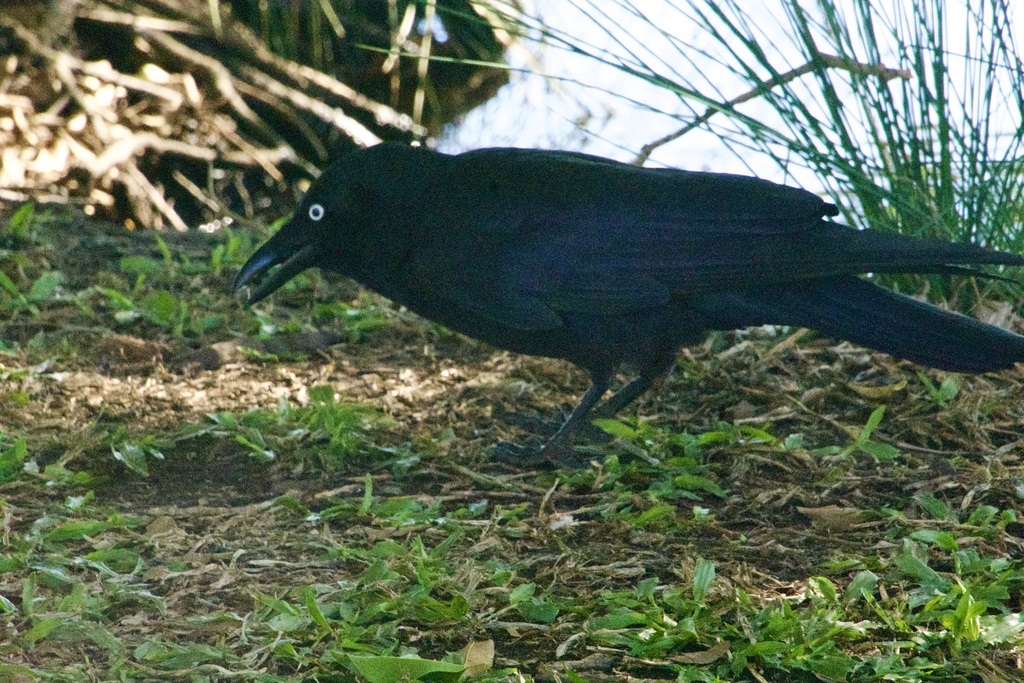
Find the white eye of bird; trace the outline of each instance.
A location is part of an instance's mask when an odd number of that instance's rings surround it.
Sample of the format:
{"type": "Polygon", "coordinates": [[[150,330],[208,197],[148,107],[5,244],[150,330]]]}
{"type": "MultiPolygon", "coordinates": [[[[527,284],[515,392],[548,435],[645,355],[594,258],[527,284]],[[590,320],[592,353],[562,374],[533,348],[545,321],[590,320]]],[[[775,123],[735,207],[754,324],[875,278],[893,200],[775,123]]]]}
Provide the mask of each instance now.
{"type": "Polygon", "coordinates": [[[325,213],[324,207],[320,204],[314,204],[310,206],[308,213],[309,217],[313,221],[320,221],[323,217],[325,213]]]}

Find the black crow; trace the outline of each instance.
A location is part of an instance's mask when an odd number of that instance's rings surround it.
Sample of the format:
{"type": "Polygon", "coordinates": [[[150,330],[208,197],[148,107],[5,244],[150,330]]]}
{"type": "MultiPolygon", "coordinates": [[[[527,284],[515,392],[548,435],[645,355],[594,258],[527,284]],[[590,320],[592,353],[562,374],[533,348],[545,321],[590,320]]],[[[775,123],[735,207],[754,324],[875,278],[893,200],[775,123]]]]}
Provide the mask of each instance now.
{"type": "Polygon", "coordinates": [[[745,176],[638,167],[575,152],[498,148],[448,155],[418,147],[384,144],[347,154],[329,167],[310,189],[293,217],[249,259],[237,276],[236,289],[254,282],[248,301],[257,303],[309,266],[339,272],[423,316],[466,335],[515,352],[569,360],[589,373],[592,385],[554,437],[538,451],[501,444],[495,455],[526,463],[574,463],[572,437],[588,415],[610,416],[631,402],[670,370],[679,346],[700,342],[708,331],[771,324],[805,327],[934,368],[975,373],[1005,369],[1024,359],[1024,337],[888,290],[858,276],[865,273],[974,273],[958,266],[974,264],[1024,265],[1024,257],[962,244],[848,227],[825,219],[839,214],[836,207],[809,192],[745,176]],[[636,368],[637,378],[598,406],[618,368],[636,368]]]}

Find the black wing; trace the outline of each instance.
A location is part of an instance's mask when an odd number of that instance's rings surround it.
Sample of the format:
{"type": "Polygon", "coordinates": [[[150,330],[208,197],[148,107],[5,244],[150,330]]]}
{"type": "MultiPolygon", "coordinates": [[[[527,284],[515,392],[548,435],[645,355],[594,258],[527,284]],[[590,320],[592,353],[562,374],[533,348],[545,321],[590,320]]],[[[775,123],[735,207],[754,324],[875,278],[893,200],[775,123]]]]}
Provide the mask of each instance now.
{"type": "Polygon", "coordinates": [[[449,174],[464,181],[434,199],[435,205],[423,214],[444,217],[436,225],[427,227],[409,265],[410,277],[454,302],[487,317],[519,329],[549,329],[561,325],[561,312],[615,314],[662,305],[680,290],[694,293],[722,286],[743,286],[764,277],[758,271],[757,245],[772,245],[821,224],[821,216],[835,214],[835,207],[808,192],[742,176],[641,168],[575,153],[490,148],[449,158],[449,174]]]}

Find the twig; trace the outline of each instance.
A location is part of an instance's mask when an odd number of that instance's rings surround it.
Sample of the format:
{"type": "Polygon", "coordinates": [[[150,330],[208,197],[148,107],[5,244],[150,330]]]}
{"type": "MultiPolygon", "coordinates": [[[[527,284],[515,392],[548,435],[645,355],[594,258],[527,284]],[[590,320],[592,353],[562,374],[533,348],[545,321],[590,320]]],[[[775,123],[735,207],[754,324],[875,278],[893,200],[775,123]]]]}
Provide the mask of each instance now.
{"type": "Polygon", "coordinates": [[[127,168],[131,181],[124,181],[126,185],[134,184],[145,194],[152,206],[158,209],[175,230],[182,232],[188,231],[188,226],[180,217],[164,196],[162,192],[153,185],[137,166],[133,165],[127,168]]]}
{"type": "MultiPolygon", "coordinates": [[[[370,146],[380,143],[381,139],[360,123],[347,115],[341,110],[319,101],[295,89],[286,86],[280,82],[270,78],[251,67],[245,67],[242,72],[257,86],[272,94],[287,100],[293,105],[303,108],[317,116],[346,134],[363,146],[370,146]]],[[[327,158],[326,149],[321,158],[327,158]]]]}
{"type": "Polygon", "coordinates": [[[164,100],[175,110],[183,104],[184,98],[182,94],[175,90],[138,77],[120,73],[114,69],[108,62],[84,62],[73,58],[69,58],[71,65],[87,75],[91,75],[107,82],[154,96],[164,100]]]}
{"type": "MultiPolygon", "coordinates": [[[[228,125],[226,117],[216,116],[214,122],[221,134],[236,145],[263,169],[275,182],[281,182],[284,176],[277,167],[275,162],[264,154],[262,150],[250,144],[234,130],[233,126],[228,125]]],[[[294,153],[289,146],[283,143],[282,149],[287,149],[294,159],[294,153]]]]}
{"type": "Polygon", "coordinates": [[[140,16],[108,9],[97,8],[80,12],[78,16],[81,18],[102,23],[114,24],[131,27],[139,31],[147,30],[194,35],[201,35],[200,31],[193,25],[186,22],[150,16],[140,16]]]}
{"type": "MultiPolygon", "coordinates": [[[[280,83],[269,78],[263,77],[261,82],[259,71],[242,66],[242,74],[254,82],[252,83],[241,80],[236,84],[240,92],[252,98],[263,102],[273,109],[300,134],[307,145],[312,148],[315,155],[322,161],[327,159],[327,150],[325,146],[308,124],[304,121],[290,105],[285,103],[292,95],[281,96],[284,88],[280,83]]],[[[294,96],[302,96],[299,92],[294,96]]]]}
{"type": "Polygon", "coordinates": [[[245,26],[238,26],[235,31],[238,40],[245,42],[244,46],[255,59],[262,73],[273,79],[278,74],[286,76],[295,83],[294,88],[298,90],[308,90],[310,83],[337,97],[347,100],[354,106],[372,114],[378,124],[390,126],[419,135],[426,135],[426,129],[413,122],[412,118],[387,105],[371,100],[348,85],[324,73],[310,67],[290,62],[270,52],[251,33],[245,26]]]}
{"type": "Polygon", "coordinates": [[[111,169],[124,163],[148,150],[163,152],[173,152],[181,155],[212,162],[218,157],[215,149],[201,148],[179,141],[166,139],[149,132],[136,134],[115,142],[107,147],[95,160],[89,167],[89,171],[97,178],[105,176],[111,169]]]}
{"type": "Polygon", "coordinates": [[[656,149],[679,138],[704,124],[717,113],[731,110],[740,104],[760,96],[777,86],[786,84],[802,76],[815,71],[822,66],[846,71],[853,73],[877,76],[884,82],[898,78],[910,80],[913,74],[907,69],[894,69],[881,65],[865,64],[852,59],[826,54],[820,54],[801,66],[779,75],[761,82],[751,90],[736,98],[718,106],[708,108],[704,113],[682,128],[643,146],[640,153],[632,163],[642,166],[656,149]]]}
{"type": "Polygon", "coordinates": [[[31,114],[35,111],[33,102],[29,97],[4,93],[0,93],[0,108],[15,110],[16,109],[31,114]]]}
{"type": "Polygon", "coordinates": [[[20,203],[28,201],[33,201],[39,204],[85,204],[89,203],[89,199],[85,197],[71,197],[58,194],[39,194],[31,188],[25,188],[27,191],[20,191],[4,188],[0,188],[0,201],[6,201],[14,203],[20,203]]]}
{"type": "Polygon", "coordinates": [[[216,213],[223,213],[224,210],[218,202],[207,196],[199,186],[193,182],[179,170],[173,170],[172,176],[186,191],[212,211],[216,213]]]}
{"type": "Polygon", "coordinates": [[[182,43],[169,35],[156,31],[143,31],[144,35],[177,57],[208,72],[212,77],[214,86],[243,121],[247,122],[269,142],[275,146],[286,145],[274,129],[270,126],[251,109],[235,87],[235,78],[225,66],[214,58],[204,54],[182,43]]]}

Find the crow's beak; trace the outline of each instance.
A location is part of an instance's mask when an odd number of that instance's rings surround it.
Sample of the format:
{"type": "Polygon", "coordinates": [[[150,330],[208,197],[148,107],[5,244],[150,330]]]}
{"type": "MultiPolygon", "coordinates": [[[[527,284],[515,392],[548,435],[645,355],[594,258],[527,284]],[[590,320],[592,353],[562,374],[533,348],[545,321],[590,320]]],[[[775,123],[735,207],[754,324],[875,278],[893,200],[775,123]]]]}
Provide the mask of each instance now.
{"type": "Polygon", "coordinates": [[[290,221],[255,252],[239,271],[234,284],[235,291],[242,289],[247,283],[267,273],[266,277],[248,292],[247,299],[248,304],[257,303],[271,294],[292,278],[313,265],[316,260],[317,252],[315,245],[303,243],[290,221]]]}

